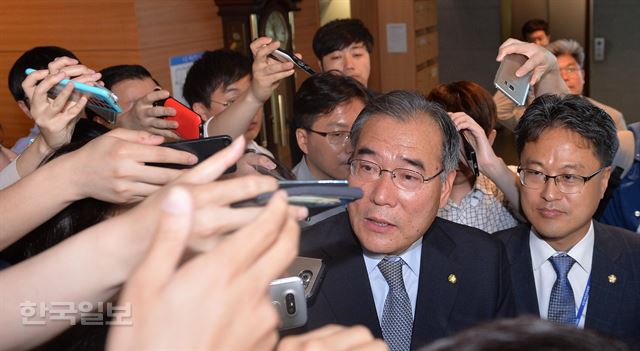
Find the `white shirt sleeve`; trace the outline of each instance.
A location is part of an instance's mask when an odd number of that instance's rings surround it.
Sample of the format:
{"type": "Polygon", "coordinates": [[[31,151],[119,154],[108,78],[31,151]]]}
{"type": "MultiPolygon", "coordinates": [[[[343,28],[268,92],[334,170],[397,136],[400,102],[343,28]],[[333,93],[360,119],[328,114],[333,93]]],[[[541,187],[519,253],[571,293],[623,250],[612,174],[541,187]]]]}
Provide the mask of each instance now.
{"type": "Polygon", "coordinates": [[[17,156],[13,161],[0,171],[0,189],[3,189],[15,183],[22,178],[20,176],[17,171],[16,162],[18,158],[17,156]]]}

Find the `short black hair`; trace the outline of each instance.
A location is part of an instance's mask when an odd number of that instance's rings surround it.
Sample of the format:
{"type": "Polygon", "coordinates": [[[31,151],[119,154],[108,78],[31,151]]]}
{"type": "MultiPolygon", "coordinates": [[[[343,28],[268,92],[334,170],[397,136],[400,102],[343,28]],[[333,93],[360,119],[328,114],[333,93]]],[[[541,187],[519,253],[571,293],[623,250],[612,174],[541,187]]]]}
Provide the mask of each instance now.
{"type": "Polygon", "coordinates": [[[217,88],[221,87],[225,88],[248,75],[252,74],[252,60],[247,56],[239,52],[227,49],[220,49],[213,51],[206,51],[201,58],[194,62],[193,66],[189,70],[186,77],[183,88],[183,96],[191,106],[198,102],[203,104],[209,109],[211,102],[211,95],[217,88]]]}
{"type": "Polygon", "coordinates": [[[515,350],[526,351],[628,351],[628,347],[620,341],[614,340],[590,330],[561,325],[531,316],[525,316],[513,319],[500,319],[475,326],[452,336],[438,340],[419,350],[424,351],[511,351],[515,350]]]}
{"type": "Polygon", "coordinates": [[[354,99],[359,99],[365,104],[370,100],[371,96],[367,89],[359,82],[351,77],[345,76],[334,71],[329,71],[312,76],[306,79],[300,87],[295,96],[293,105],[294,109],[294,121],[296,128],[310,129],[320,115],[331,113],[339,105],[354,99]]]}
{"type": "Polygon", "coordinates": [[[549,35],[549,23],[542,19],[531,19],[525,23],[522,27],[522,35],[524,40],[527,41],[529,35],[536,31],[540,30],[544,31],[546,35],[549,35]]]}
{"type": "Polygon", "coordinates": [[[343,49],[354,43],[363,43],[370,54],[373,48],[374,42],[373,37],[360,19],[337,19],[327,23],[318,29],[315,34],[313,40],[313,49],[316,56],[320,60],[332,52],[343,49]]]}
{"type": "Polygon", "coordinates": [[[562,97],[555,95],[542,95],[534,100],[532,104],[527,108],[515,129],[517,154],[519,158],[526,143],[536,141],[545,130],[553,128],[564,128],[576,133],[590,143],[595,156],[599,159],[602,167],[610,166],[619,146],[615,125],[612,118],[604,111],[594,105],[585,98],[578,95],[569,95],[562,97]]]}
{"type": "Polygon", "coordinates": [[[149,71],[144,66],[133,64],[135,65],[119,65],[103,68],[100,72],[102,76],[101,79],[104,83],[104,88],[111,89],[115,85],[120,82],[127,80],[135,79],[140,80],[148,78],[153,80],[158,86],[159,84],[153,77],[149,71]]]}
{"type": "Polygon", "coordinates": [[[15,62],[9,71],[8,82],[9,89],[15,101],[26,101],[26,97],[23,89],[22,88],[22,83],[27,76],[25,71],[28,67],[37,70],[48,68],[48,64],[56,58],[66,56],[74,59],[78,59],[72,52],[64,48],[55,46],[38,46],[40,47],[35,47],[23,53],[15,62]]]}

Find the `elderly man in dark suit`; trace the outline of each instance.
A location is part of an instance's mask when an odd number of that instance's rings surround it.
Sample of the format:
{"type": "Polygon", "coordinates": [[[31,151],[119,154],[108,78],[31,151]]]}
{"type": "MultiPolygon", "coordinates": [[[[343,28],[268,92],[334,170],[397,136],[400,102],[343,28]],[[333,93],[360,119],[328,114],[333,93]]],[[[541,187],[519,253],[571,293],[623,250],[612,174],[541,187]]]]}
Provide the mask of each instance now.
{"type": "Polygon", "coordinates": [[[455,126],[444,110],[417,93],[397,91],[377,97],[366,106],[353,125],[351,136],[354,149],[349,177],[350,185],[363,188],[363,198],[350,204],[346,213],[335,216],[306,229],[301,238],[300,255],[323,258],[326,264],[326,274],[318,292],[309,307],[309,320],[305,329],[313,329],[331,323],[347,325],[364,324],[377,337],[383,337],[392,350],[409,350],[482,321],[514,314],[514,308],[506,253],[502,244],[484,232],[435,217],[438,208],[446,203],[455,177],[460,143],[455,126]]]}
{"type": "Polygon", "coordinates": [[[595,222],[591,219],[605,191],[611,172],[611,163],[619,144],[614,123],[606,113],[582,97],[546,95],[535,100],[527,109],[515,130],[520,164],[519,168],[521,208],[532,226],[513,228],[496,234],[506,245],[511,265],[511,271],[517,310],[519,314],[533,314],[556,322],[595,330],[626,342],[635,349],[640,348],[640,237],[635,233],[595,222]]]}

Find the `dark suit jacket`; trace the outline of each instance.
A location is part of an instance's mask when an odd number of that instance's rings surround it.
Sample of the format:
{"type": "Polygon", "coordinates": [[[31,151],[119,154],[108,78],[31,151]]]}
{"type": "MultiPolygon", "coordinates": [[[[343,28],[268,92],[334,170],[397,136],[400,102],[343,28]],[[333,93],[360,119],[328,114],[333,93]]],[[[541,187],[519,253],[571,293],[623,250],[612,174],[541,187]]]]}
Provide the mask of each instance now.
{"type": "MultiPolygon", "coordinates": [[[[482,321],[504,316],[513,316],[515,312],[510,282],[508,261],[504,247],[500,242],[484,232],[473,228],[437,218],[423,237],[420,272],[412,341],[412,349],[434,340],[446,336],[482,321]],[[448,281],[449,274],[455,274],[457,280],[454,285],[448,281]]],[[[316,297],[309,305],[309,318],[306,327],[296,332],[314,329],[332,323],[347,325],[363,324],[369,328],[374,336],[383,338],[360,245],[352,230],[347,212],[330,218],[304,230],[301,237],[300,256],[322,258],[326,264],[326,273],[316,297]]]]}
{"type": "MultiPolygon", "coordinates": [[[[635,349],[640,349],[640,235],[623,229],[594,222],[594,231],[595,237],[590,284],[591,284],[585,323],[585,327],[624,341],[635,349]],[[609,275],[614,275],[616,279],[615,283],[609,283],[609,275]]],[[[530,226],[521,226],[493,234],[505,243],[511,264],[512,283],[518,314],[530,314],[539,315],[539,309],[529,247],[530,226]]]]}

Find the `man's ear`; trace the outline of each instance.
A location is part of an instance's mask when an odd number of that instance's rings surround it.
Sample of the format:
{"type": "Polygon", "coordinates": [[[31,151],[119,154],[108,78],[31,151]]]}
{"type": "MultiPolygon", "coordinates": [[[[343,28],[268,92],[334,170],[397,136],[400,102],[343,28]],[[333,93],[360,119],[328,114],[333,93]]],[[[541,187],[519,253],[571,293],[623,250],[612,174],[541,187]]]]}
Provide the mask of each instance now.
{"type": "Polygon", "coordinates": [[[599,185],[600,189],[600,199],[602,199],[608,186],[609,180],[613,166],[610,166],[605,168],[602,172],[603,172],[599,185]]]}
{"type": "Polygon", "coordinates": [[[30,110],[25,101],[21,100],[17,101],[18,106],[29,118],[33,119],[33,117],[31,115],[30,110]]]}
{"type": "Polygon", "coordinates": [[[209,116],[209,111],[203,103],[197,102],[195,103],[194,103],[192,107],[193,111],[197,113],[203,121],[205,121],[214,116],[209,116]]]}
{"type": "MultiPolygon", "coordinates": [[[[453,170],[446,174],[445,180],[442,184],[440,199],[439,208],[443,208],[446,205],[451,193],[451,192],[456,175],[456,171],[453,170]]],[[[436,177],[438,178],[431,180],[434,181],[440,181],[440,176],[436,177]]]]}
{"type": "Polygon", "coordinates": [[[308,144],[307,146],[308,138],[308,131],[302,128],[297,128],[295,132],[296,138],[298,145],[302,152],[306,155],[308,154],[308,144]]]}
{"type": "Polygon", "coordinates": [[[492,146],[495,141],[497,134],[497,133],[496,129],[492,129],[488,136],[487,136],[489,144],[492,146]]]}

